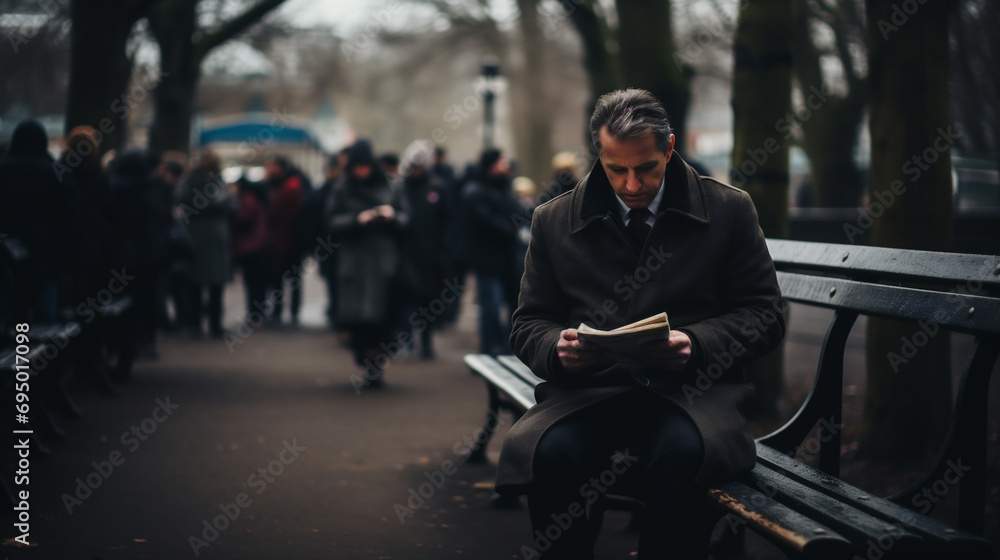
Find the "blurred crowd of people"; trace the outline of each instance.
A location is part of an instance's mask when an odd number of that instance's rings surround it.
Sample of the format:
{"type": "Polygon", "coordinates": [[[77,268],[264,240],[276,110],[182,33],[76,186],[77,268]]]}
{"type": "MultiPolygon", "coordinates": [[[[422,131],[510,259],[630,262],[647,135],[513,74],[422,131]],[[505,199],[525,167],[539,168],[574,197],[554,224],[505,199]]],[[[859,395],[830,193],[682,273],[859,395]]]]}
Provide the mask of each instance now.
{"type": "Polygon", "coordinates": [[[327,291],[326,320],[350,343],[367,385],[380,385],[384,367],[400,352],[419,352],[423,359],[434,359],[433,332],[455,321],[468,275],[474,276],[479,314],[480,352],[494,354],[508,352],[509,312],[515,306],[533,206],[569,190],[577,181],[575,156],[561,153],[553,162],[557,177],[539,197],[531,180],[519,176],[500,149],[485,149],[478,160],[457,173],[441,148],[409,149],[402,154],[377,153],[371,143],[361,139],[328,159],[323,184],[315,186],[289,159],[275,154],[266,160],[263,180],[255,183],[244,176],[231,184],[222,180],[223,161],[208,149],[189,162],[184,154],[131,150],[101,155],[98,132],[84,125],[69,132],[61,159],[52,159],[44,127],[30,119],[17,126],[5,151],[0,147],[0,233],[20,240],[28,250],[33,313],[37,322],[54,322],[72,315],[77,305],[117,281],[133,301],[140,356],[155,357],[157,330],[223,338],[223,290],[239,271],[245,291],[247,317],[256,314],[265,325],[280,326],[287,306],[288,323],[297,325],[302,304],[302,271],[318,246],[335,248],[317,263],[327,291]]]}

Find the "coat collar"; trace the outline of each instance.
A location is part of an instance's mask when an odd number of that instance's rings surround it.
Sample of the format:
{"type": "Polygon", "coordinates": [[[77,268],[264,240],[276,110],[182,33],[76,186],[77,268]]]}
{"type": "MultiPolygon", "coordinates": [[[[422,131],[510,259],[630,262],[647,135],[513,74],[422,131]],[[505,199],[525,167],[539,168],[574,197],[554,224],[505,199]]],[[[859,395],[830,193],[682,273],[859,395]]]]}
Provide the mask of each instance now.
{"type": "MultiPolygon", "coordinates": [[[[710,219],[705,202],[704,190],[700,177],[675,151],[667,165],[664,187],[666,190],[657,215],[662,215],[669,212],[688,217],[698,223],[709,223],[710,219]]],[[[571,192],[573,209],[570,226],[571,233],[575,233],[593,221],[603,219],[614,209],[614,193],[599,159],[594,164],[591,170],[571,192]]]]}

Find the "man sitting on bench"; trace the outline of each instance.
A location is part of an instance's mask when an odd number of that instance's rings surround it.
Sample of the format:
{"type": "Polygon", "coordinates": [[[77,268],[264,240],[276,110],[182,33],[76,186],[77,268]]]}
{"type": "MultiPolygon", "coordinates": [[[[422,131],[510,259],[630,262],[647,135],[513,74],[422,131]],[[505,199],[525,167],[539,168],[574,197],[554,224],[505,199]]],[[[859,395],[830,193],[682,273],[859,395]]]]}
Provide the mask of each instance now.
{"type": "Polygon", "coordinates": [[[706,484],[753,468],[756,453],[740,409],[752,390],[745,380],[742,365],[776,348],[784,333],[780,290],[755,209],[747,193],[698,174],[674,152],[674,139],[665,109],[648,91],[631,89],[603,95],[598,101],[589,126],[600,159],[575,189],[539,207],[534,214],[518,308],[513,316],[512,346],[518,357],[546,382],[536,387],[537,404],[512,427],[502,449],[496,484],[500,494],[527,494],[532,526],[532,546],[521,547],[522,553],[548,560],[593,558],[593,540],[584,509],[607,490],[609,481],[634,468],[642,477],[647,510],[639,541],[639,558],[706,558],[709,533],[697,512],[706,505],[706,484]],[[581,323],[607,330],[665,311],[673,328],[668,338],[642,346],[628,361],[591,342],[580,342],[575,327],[581,323]]]}

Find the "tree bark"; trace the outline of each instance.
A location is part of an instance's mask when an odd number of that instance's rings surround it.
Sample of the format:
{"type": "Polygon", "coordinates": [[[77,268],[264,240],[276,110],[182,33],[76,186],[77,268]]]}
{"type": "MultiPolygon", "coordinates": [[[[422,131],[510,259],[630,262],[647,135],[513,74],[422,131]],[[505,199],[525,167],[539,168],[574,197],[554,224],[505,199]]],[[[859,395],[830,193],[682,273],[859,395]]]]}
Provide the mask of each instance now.
{"type": "Polygon", "coordinates": [[[517,138],[519,161],[523,175],[531,178],[541,192],[553,175],[550,163],[553,154],[552,145],[552,114],[549,109],[548,100],[544,39],[539,22],[537,8],[538,0],[516,0],[520,14],[519,21],[522,41],[521,46],[525,63],[520,83],[514,86],[522,89],[518,98],[522,107],[515,113],[522,115],[523,123],[518,128],[517,138]]]}
{"type": "Polygon", "coordinates": [[[618,27],[617,42],[620,48],[620,57],[625,86],[642,88],[649,91],[663,103],[669,115],[676,139],[676,147],[684,153],[685,149],[687,111],[690,103],[689,75],[675,62],[673,56],[677,50],[673,32],[670,2],[663,0],[617,0],[618,27]]]}
{"type": "Polygon", "coordinates": [[[196,31],[196,11],[198,0],[162,0],[149,16],[150,28],[160,48],[160,66],[164,81],[154,94],[154,118],[149,140],[149,149],[161,153],[168,150],[175,150],[187,153],[190,142],[190,127],[199,75],[200,59],[196,53],[196,44],[191,40],[196,31]]]}
{"type": "MultiPolygon", "coordinates": [[[[734,115],[734,144],[731,173],[734,185],[745,189],[753,199],[759,215],[761,228],[767,237],[784,238],[788,236],[789,141],[778,134],[778,124],[791,110],[792,72],[792,40],[796,2],[792,0],[760,0],[749,3],[741,10],[734,41],[733,107],[734,115]]],[[[759,418],[777,417],[777,404],[781,395],[783,364],[783,346],[751,365],[748,373],[758,389],[750,413],[759,418]]]]}
{"type": "Polygon", "coordinates": [[[562,2],[572,22],[581,38],[584,52],[583,63],[588,75],[591,92],[591,101],[587,104],[584,132],[584,145],[591,146],[591,140],[589,130],[589,118],[593,111],[598,97],[623,86],[622,71],[617,53],[609,50],[609,44],[613,44],[611,34],[606,21],[598,12],[593,0],[582,0],[578,2],[562,2]]]}
{"type": "MultiPolygon", "coordinates": [[[[948,92],[948,4],[942,0],[929,0],[911,14],[899,14],[892,0],[869,0],[867,6],[871,99],[870,128],[872,143],[870,190],[871,244],[886,247],[946,251],[952,248],[952,186],[950,170],[948,92]]],[[[880,460],[908,461],[931,457],[939,448],[946,433],[951,407],[949,337],[944,331],[929,337],[929,342],[905,363],[891,362],[893,354],[901,355],[905,338],[912,338],[919,328],[912,324],[871,319],[867,328],[867,358],[868,374],[860,450],[864,457],[880,460]]]]}
{"type": "Polygon", "coordinates": [[[154,92],[154,121],[150,136],[150,149],[161,153],[170,150],[189,152],[191,137],[191,121],[194,115],[194,103],[200,76],[200,64],[211,50],[245,30],[283,2],[283,0],[259,0],[240,15],[224,23],[213,31],[199,30],[196,19],[198,0],[160,0],[149,16],[150,28],[160,47],[160,60],[163,82],[154,92]]]}
{"type": "Polygon", "coordinates": [[[70,72],[66,110],[65,131],[81,125],[88,125],[98,130],[101,137],[101,153],[123,147],[126,138],[128,117],[133,108],[126,93],[132,71],[132,62],[127,53],[127,42],[133,26],[141,17],[148,2],[121,0],[111,0],[104,2],[88,2],[73,0],[70,5],[70,15],[72,24],[70,72]]]}
{"type": "MultiPolygon", "coordinates": [[[[823,208],[839,207],[854,208],[860,207],[863,188],[862,175],[854,161],[854,148],[858,143],[858,137],[866,105],[863,93],[853,91],[846,97],[829,97],[824,105],[813,113],[811,119],[802,124],[804,137],[803,148],[810,162],[812,174],[812,206],[823,208]]],[[[805,86],[802,92],[808,97],[811,91],[805,86]]]]}
{"type": "Polygon", "coordinates": [[[854,159],[853,149],[856,145],[867,102],[867,84],[856,73],[847,42],[851,17],[845,13],[849,8],[842,4],[830,7],[832,14],[830,23],[835,35],[838,56],[844,70],[844,82],[848,91],[842,96],[834,95],[824,79],[820,66],[821,54],[813,42],[810,31],[812,13],[805,2],[800,8],[795,27],[795,70],[800,92],[804,101],[803,109],[794,116],[794,120],[801,123],[803,138],[802,146],[810,161],[812,174],[811,207],[844,207],[855,208],[861,205],[862,178],[854,159]]]}

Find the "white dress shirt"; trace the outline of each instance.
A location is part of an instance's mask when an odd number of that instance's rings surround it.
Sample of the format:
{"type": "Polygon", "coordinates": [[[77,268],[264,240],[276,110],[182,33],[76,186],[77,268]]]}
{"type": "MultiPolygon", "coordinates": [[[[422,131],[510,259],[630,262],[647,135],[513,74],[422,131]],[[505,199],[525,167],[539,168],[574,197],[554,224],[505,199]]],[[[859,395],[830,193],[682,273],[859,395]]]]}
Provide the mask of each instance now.
{"type": "MultiPolygon", "coordinates": [[[[659,189],[656,195],[647,208],[650,212],[650,216],[647,218],[646,222],[651,228],[655,221],[658,208],[662,200],[664,193],[665,176],[661,181],[659,189]]],[[[627,214],[631,210],[616,193],[615,196],[619,206],[620,215],[627,228],[630,219],[627,214]]]]}

